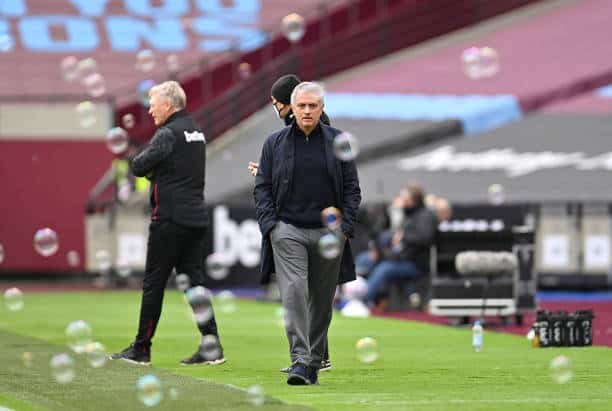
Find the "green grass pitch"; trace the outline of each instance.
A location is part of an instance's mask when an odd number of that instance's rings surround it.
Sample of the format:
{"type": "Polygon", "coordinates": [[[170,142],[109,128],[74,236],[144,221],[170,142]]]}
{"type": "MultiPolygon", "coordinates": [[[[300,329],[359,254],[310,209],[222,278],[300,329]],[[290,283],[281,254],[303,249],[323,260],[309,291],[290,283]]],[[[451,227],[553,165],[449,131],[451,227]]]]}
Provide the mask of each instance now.
{"type": "Polygon", "coordinates": [[[321,373],[319,386],[291,387],[278,369],[288,364],[287,342],[276,314],[277,305],[239,299],[234,313],[217,312],[220,333],[228,362],[220,366],[184,367],[178,362],[193,353],[199,342],[198,333],[181,294],[176,291],[167,291],[164,308],[152,349],[152,367],[140,367],[114,362],[97,369],[89,367],[83,356],[76,356],[77,376],[71,384],[57,384],[49,371],[49,360],[54,353],[67,352],[64,330],[69,322],[81,319],[92,325],[95,340],[104,344],[110,352],[125,348],[135,335],[140,293],[125,291],[84,293],[33,293],[25,295],[25,306],[19,313],[0,309],[0,406],[16,410],[146,410],[136,397],[136,382],[140,376],[151,373],[159,377],[166,391],[173,387],[178,394],[175,400],[167,395],[154,410],[348,410],[352,411],[439,410],[573,410],[612,410],[612,349],[600,347],[552,349],[533,349],[524,337],[485,331],[484,351],[476,354],[471,350],[471,330],[377,318],[363,320],[334,317],[330,334],[332,372],[321,373]],[[573,361],[575,376],[568,384],[558,385],[550,379],[548,365],[551,359],[562,353],[573,361]],[[366,335],[375,338],[379,344],[380,358],[371,365],[359,362],[355,354],[355,342],[366,335]],[[262,385],[267,396],[264,406],[253,407],[243,390],[255,384],[262,385]],[[23,365],[22,354],[31,351],[34,360],[29,368],[23,365]]]}

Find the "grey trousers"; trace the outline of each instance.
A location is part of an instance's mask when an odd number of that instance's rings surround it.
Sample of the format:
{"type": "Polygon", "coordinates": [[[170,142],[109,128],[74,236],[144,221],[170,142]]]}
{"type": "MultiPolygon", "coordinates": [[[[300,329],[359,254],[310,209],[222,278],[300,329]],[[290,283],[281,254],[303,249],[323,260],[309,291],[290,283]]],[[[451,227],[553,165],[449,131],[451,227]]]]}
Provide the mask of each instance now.
{"type": "MultiPolygon", "coordinates": [[[[316,229],[302,229],[280,221],[270,234],[273,251],[276,273],[285,314],[285,325],[292,363],[301,363],[305,365],[320,368],[326,345],[328,329],[331,321],[333,301],[339,274],[342,253],[334,259],[326,259],[320,255],[318,243],[322,235],[330,232],[328,228],[316,229]]],[[[344,248],[345,238],[341,233],[337,233],[340,240],[340,250],[344,248]]]]}

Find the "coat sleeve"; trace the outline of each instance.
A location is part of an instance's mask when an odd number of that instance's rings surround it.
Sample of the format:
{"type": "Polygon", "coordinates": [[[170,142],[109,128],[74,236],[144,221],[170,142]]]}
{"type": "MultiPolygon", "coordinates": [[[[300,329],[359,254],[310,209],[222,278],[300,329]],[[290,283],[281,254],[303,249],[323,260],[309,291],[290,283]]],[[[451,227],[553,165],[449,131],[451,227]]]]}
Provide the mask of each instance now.
{"type": "Polygon", "coordinates": [[[403,246],[427,246],[433,243],[437,227],[437,218],[432,212],[424,212],[415,219],[415,224],[410,227],[406,227],[403,234],[402,243],[403,246]]]}
{"type": "Polygon", "coordinates": [[[175,137],[171,130],[163,126],[156,131],[150,143],[139,153],[130,159],[130,164],[133,174],[138,177],[143,177],[154,171],[155,167],[172,153],[174,147],[175,137]]]}
{"type": "Polygon", "coordinates": [[[262,236],[267,236],[277,223],[278,221],[274,197],[272,173],[273,161],[273,151],[270,139],[268,139],[263,146],[258,169],[255,179],[254,196],[256,211],[256,215],[262,236]]]}
{"type": "Polygon", "coordinates": [[[361,200],[361,193],[356,165],[354,161],[341,161],[342,172],[343,176],[343,202],[342,209],[343,213],[342,230],[346,237],[352,238],[354,234],[354,226],[356,222],[358,210],[361,200]]]}

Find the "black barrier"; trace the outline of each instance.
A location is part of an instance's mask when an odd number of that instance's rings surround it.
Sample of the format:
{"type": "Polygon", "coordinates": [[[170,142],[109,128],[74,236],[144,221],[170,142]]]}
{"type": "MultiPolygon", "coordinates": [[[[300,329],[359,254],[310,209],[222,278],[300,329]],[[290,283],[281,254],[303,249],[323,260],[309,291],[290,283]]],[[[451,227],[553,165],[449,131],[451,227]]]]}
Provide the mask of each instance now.
{"type": "Polygon", "coordinates": [[[592,324],[594,317],[592,310],[583,310],[577,311],[571,314],[565,311],[550,312],[543,310],[537,312],[535,325],[533,325],[534,335],[533,346],[544,348],[550,347],[585,346],[590,346],[593,344],[592,331],[592,324]]]}

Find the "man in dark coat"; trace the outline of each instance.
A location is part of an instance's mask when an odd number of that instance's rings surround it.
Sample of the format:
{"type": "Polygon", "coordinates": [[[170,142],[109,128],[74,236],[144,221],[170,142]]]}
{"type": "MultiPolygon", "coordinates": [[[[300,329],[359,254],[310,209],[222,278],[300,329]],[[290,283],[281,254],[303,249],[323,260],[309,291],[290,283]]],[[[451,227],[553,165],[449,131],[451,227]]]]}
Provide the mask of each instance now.
{"type": "Polygon", "coordinates": [[[254,191],[257,218],[262,235],[262,253],[261,266],[264,282],[274,271],[277,276],[284,308],[287,316],[286,329],[289,341],[292,366],[287,382],[293,385],[316,384],[325,348],[328,328],[331,320],[333,298],[337,282],[352,281],[355,277],[353,257],[347,239],[352,237],[361,196],[356,167],[353,161],[341,161],[334,156],[333,144],[335,136],[342,132],[320,122],[324,101],[323,87],[315,83],[305,82],[295,87],[291,96],[291,107],[296,120],[288,127],[269,136],[263,146],[254,191]],[[335,232],[340,248],[339,254],[330,258],[319,254],[319,239],[331,231],[323,226],[320,212],[327,207],[337,207],[342,213],[342,224],[335,232]]]}
{"type": "MultiPolygon", "coordinates": [[[[271,99],[273,107],[278,118],[282,120],[286,126],[290,126],[294,120],[294,116],[292,111],[290,102],[291,94],[296,86],[302,81],[294,74],[288,74],[278,78],[273,84],[271,88],[271,99]]],[[[329,345],[326,341],[326,346],[321,366],[320,371],[329,371],[332,367],[329,355],[329,345]]],[[[258,163],[253,162],[249,162],[248,167],[249,172],[252,176],[256,176],[258,167],[258,163]]],[[[326,125],[330,125],[330,120],[324,110],[321,115],[320,121],[326,125]]],[[[274,281],[266,274],[266,280],[261,283],[268,284],[274,281]]],[[[291,366],[281,368],[281,372],[287,373],[291,370],[291,366]]]]}
{"type": "MultiPolygon", "coordinates": [[[[145,273],[138,330],[134,342],[121,352],[111,355],[111,359],[149,366],[151,355],[150,347],[161,313],[165,287],[173,268],[190,276],[191,286],[201,286],[203,282],[204,241],[208,223],[208,217],[204,199],[206,144],[205,136],[186,111],[186,95],[177,81],[167,81],[152,88],[149,93],[151,103],[149,112],[158,128],[147,147],[132,158],[130,166],[135,176],[149,176],[152,182],[151,193],[152,212],[147,249],[145,273]]],[[[192,356],[181,361],[185,365],[223,364],[225,360],[219,339],[214,314],[210,305],[208,317],[198,322],[198,327],[202,337],[202,345],[192,356]],[[204,351],[205,341],[209,341],[207,346],[215,349],[204,351]]]]}

